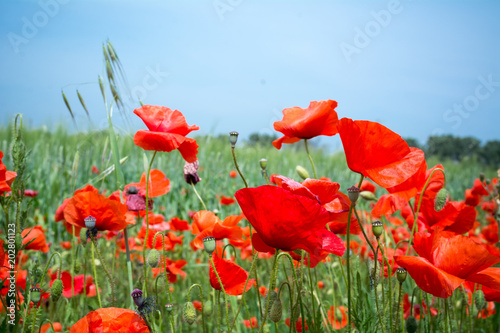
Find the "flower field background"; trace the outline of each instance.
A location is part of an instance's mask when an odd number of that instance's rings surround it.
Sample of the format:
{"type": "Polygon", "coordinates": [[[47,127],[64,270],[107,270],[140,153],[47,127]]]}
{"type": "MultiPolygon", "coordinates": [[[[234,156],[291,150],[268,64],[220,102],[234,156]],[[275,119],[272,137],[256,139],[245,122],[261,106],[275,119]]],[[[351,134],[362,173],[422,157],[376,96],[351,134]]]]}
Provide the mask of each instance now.
{"type": "MultiPolygon", "coordinates": [[[[111,45],[103,49],[107,72],[106,84],[100,76],[99,83],[108,115],[110,129],[70,134],[62,127],[51,132],[26,128],[20,115],[7,127],[0,128],[0,201],[2,208],[0,246],[2,316],[0,332],[326,332],[498,332],[500,284],[498,225],[499,166],[484,165],[473,158],[454,161],[426,157],[421,149],[411,147],[399,135],[377,122],[353,120],[336,113],[336,100],[314,101],[306,108],[294,107],[283,109],[283,119],[274,123],[275,131],[284,135],[271,143],[253,145],[238,138],[237,131],[221,136],[197,136],[193,132],[204,126],[187,115],[164,106],[143,105],[134,109],[124,105],[115,85],[120,81],[121,65],[111,45]],[[142,118],[145,126],[133,134],[116,133],[110,111],[114,106],[131,116],[142,118]],[[307,144],[316,136],[341,137],[344,151],[331,154],[307,144]]],[[[72,116],[72,107],[63,91],[63,99],[72,116]]]]}

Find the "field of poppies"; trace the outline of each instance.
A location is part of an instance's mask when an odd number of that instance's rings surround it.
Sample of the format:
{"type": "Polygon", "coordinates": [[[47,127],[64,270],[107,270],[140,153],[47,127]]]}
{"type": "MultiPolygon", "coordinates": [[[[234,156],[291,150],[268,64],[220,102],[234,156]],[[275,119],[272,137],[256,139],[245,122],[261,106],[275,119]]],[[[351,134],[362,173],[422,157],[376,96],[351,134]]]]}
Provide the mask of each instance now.
{"type": "Polygon", "coordinates": [[[410,146],[397,134],[379,123],[342,118],[335,110],[337,101],[312,101],[307,108],[294,107],[283,110],[283,119],[274,124],[276,131],[284,135],[268,146],[252,146],[238,140],[238,132],[231,132],[228,136],[191,138],[189,134],[200,127],[188,124],[183,113],[163,106],[144,105],[132,112],[143,120],[146,127],[129,136],[116,134],[110,121],[110,130],[70,135],[62,129],[52,132],[22,129],[22,116],[18,116],[10,127],[0,131],[0,202],[3,210],[0,239],[2,332],[352,332],[495,332],[499,329],[496,305],[500,298],[500,252],[498,248],[498,176],[496,171],[469,160],[458,163],[427,160],[421,150],[410,146]],[[339,135],[345,152],[332,155],[308,147],[309,138],[339,135]]]}
{"type": "MultiPolygon", "coordinates": [[[[500,291],[499,208],[499,171],[470,159],[459,162],[441,161],[426,157],[421,149],[410,147],[399,135],[377,122],[351,119],[336,113],[336,100],[312,101],[309,106],[284,108],[282,120],[273,123],[280,138],[267,145],[251,145],[238,138],[237,131],[218,137],[194,137],[203,124],[191,125],[191,116],[164,106],[145,105],[128,111],[114,85],[119,66],[115,52],[109,47],[104,49],[109,87],[98,79],[108,114],[109,129],[69,134],[63,127],[51,132],[40,129],[26,129],[19,114],[9,127],[0,128],[0,256],[1,304],[0,332],[392,332],[498,332],[500,291]],[[129,134],[116,131],[111,117],[113,105],[144,122],[144,128],[129,134]],[[340,137],[344,151],[332,155],[310,147],[309,139],[340,137]]],[[[70,103],[63,92],[64,102],[73,117],[70,103]]],[[[83,97],[77,93],[83,108],[87,111],[83,97]]]]}

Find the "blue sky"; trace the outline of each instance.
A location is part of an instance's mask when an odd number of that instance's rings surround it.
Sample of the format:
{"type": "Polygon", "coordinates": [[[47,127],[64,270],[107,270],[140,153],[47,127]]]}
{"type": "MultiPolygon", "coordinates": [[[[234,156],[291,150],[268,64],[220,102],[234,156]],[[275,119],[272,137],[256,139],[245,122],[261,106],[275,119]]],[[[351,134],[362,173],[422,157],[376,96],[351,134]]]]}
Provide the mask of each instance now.
{"type": "MultiPolygon", "coordinates": [[[[35,126],[52,126],[59,123],[74,127],[61,97],[61,88],[65,91],[76,115],[80,129],[89,129],[84,111],[79,104],[75,91],[79,90],[84,98],[96,127],[106,127],[106,113],[97,82],[98,74],[104,74],[101,44],[109,38],[122,60],[131,93],[127,113],[133,125],[123,127],[132,132],[145,126],[131,112],[140,105],[134,97],[140,96],[144,103],[167,106],[185,113],[188,123],[201,126],[200,133],[226,133],[235,129],[244,135],[254,132],[273,134],[272,123],[280,119],[283,108],[295,106],[307,107],[310,101],[332,99],[338,101],[338,116],[377,121],[403,136],[417,138],[423,143],[430,134],[473,135],[484,141],[500,138],[500,1],[283,1],[219,0],[200,1],[48,0],[34,1],[0,0],[0,124],[6,124],[17,113],[23,113],[25,121],[35,126]]],[[[122,119],[116,112],[114,118],[119,125],[122,119]]],[[[338,146],[340,141],[332,138],[331,145],[338,146]]]]}

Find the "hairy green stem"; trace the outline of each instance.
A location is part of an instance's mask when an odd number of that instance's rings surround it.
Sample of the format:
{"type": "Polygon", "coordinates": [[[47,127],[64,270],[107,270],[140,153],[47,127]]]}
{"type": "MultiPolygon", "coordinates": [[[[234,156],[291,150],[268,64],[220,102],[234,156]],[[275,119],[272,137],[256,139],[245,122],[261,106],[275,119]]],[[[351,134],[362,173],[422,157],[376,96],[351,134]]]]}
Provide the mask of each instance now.
{"type": "Polygon", "coordinates": [[[115,282],[113,278],[102,257],[97,245],[97,241],[95,237],[92,237],[92,242],[101,264],[107,276],[109,284],[110,284],[111,292],[111,306],[114,307],[116,303],[116,297],[115,282]]]}
{"type": "Polygon", "coordinates": [[[210,254],[209,258],[213,269],[217,277],[219,283],[224,294],[225,301],[226,315],[226,320],[228,331],[228,333],[232,332],[231,331],[231,329],[229,319],[229,305],[228,301],[227,294],[221,280],[214,263],[213,258],[210,254]]]}
{"type": "Polygon", "coordinates": [[[102,308],[102,306],[99,288],[98,285],[98,278],[95,265],[94,247],[94,243],[92,241],[91,248],[91,254],[92,264],[94,276],[95,283],[97,296],[98,300],[99,308],[102,308]]]}
{"type": "Polygon", "coordinates": [[[312,158],[309,151],[307,139],[304,139],[304,141],[306,152],[310,161],[313,170],[314,178],[316,179],[318,178],[317,175],[315,166],[312,158]]]}
{"type": "Polygon", "coordinates": [[[235,154],[235,148],[233,147],[231,148],[232,154],[232,155],[235,167],[237,170],[240,176],[244,183],[246,188],[248,188],[248,184],[239,167],[237,161],[235,154]]]}
{"type": "Polygon", "coordinates": [[[192,187],[197,197],[201,203],[204,209],[204,210],[208,210],[203,200],[196,189],[195,183],[191,182],[192,187]]]}
{"type": "Polygon", "coordinates": [[[146,198],[145,196],[146,204],[146,232],[143,247],[143,252],[144,274],[144,286],[143,291],[147,297],[148,291],[147,269],[146,260],[146,245],[148,237],[149,231],[149,193],[150,173],[152,165],[157,153],[157,151],[155,151],[152,157],[147,171],[146,180],[146,198]]]}
{"type": "Polygon", "coordinates": [[[202,322],[203,332],[205,333],[205,327],[204,310],[204,306],[203,291],[201,285],[197,284],[193,284],[189,289],[188,292],[187,299],[188,303],[190,300],[190,296],[191,290],[195,287],[199,288],[200,294],[201,308],[202,318],[202,322]]]}

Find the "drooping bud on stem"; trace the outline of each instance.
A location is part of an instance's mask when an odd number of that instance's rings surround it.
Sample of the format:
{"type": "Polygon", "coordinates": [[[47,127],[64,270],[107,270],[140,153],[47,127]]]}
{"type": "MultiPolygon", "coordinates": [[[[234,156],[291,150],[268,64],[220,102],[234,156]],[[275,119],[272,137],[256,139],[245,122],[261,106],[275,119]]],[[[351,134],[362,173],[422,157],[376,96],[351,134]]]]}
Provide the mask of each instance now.
{"type": "Polygon", "coordinates": [[[216,241],[214,237],[208,236],[210,237],[206,237],[203,239],[204,247],[205,251],[210,255],[208,256],[212,256],[212,253],[215,251],[216,247],[216,241]]]}
{"type": "Polygon", "coordinates": [[[476,306],[479,311],[486,309],[487,305],[487,301],[486,303],[484,292],[481,290],[477,290],[474,294],[474,302],[476,306]]]}
{"type": "Polygon", "coordinates": [[[482,171],[479,175],[479,178],[481,182],[484,182],[485,178],[485,175],[482,171]]]}
{"type": "Polygon", "coordinates": [[[405,326],[408,333],[416,333],[418,326],[417,322],[415,317],[411,316],[406,320],[405,326]]]}
{"type": "Polygon", "coordinates": [[[192,302],[189,302],[185,303],[183,311],[183,319],[190,325],[192,325],[194,322],[196,318],[196,310],[192,302]]]}
{"type": "Polygon", "coordinates": [[[375,237],[378,238],[382,235],[384,229],[383,226],[382,222],[381,222],[378,220],[372,222],[372,231],[375,237]]]}
{"type": "Polygon", "coordinates": [[[136,306],[139,307],[143,304],[144,300],[143,298],[143,294],[142,290],[138,289],[134,289],[132,293],[131,294],[132,297],[136,306]]]}
{"type": "Polygon", "coordinates": [[[150,267],[154,268],[158,267],[159,263],[160,255],[159,251],[155,249],[153,249],[149,251],[147,258],[147,263],[148,263],[150,267]]]}
{"type": "Polygon", "coordinates": [[[229,139],[231,146],[231,148],[235,148],[235,146],[237,142],[239,133],[235,131],[233,131],[229,133],[229,139]]]}
{"type": "Polygon", "coordinates": [[[352,186],[347,189],[348,195],[349,200],[353,203],[356,203],[359,197],[360,190],[359,188],[355,186],[352,186]]]}
{"type": "Polygon", "coordinates": [[[273,303],[270,309],[270,319],[275,323],[279,322],[281,320],[282,314],[282,304],[280,299],[278,297],[273,303]]]}
{"type": "Polygon", "coordinates": [[[448,192],[444,187],[437,193],[435,201],[435,208],[436,212],[438,212],[442,210],[446,204],[448,197],[448,192]]]}
{"type": "Polygon", "coordinates": [[[61,279],[56,279],[52,285],[50,291],[51,296],[55,303],[59,299],[62,294],[63,288],[63,283],[61,279]]]}

